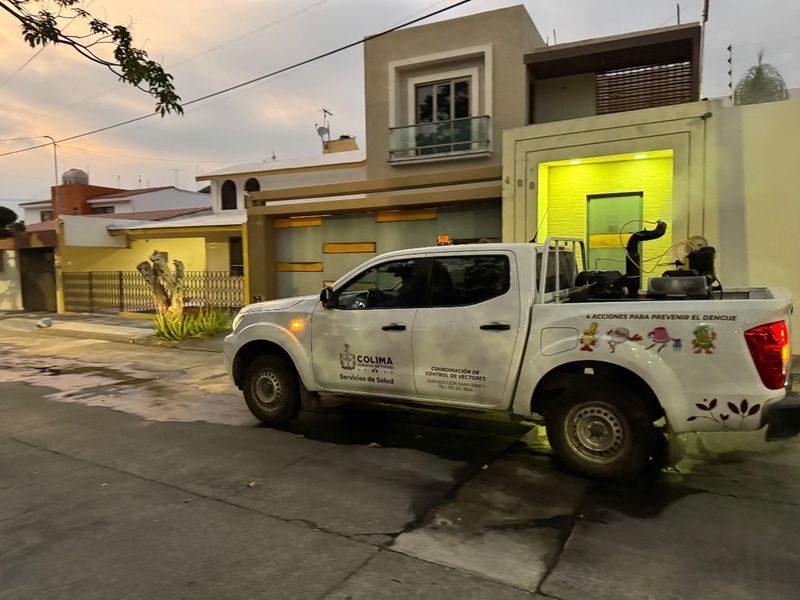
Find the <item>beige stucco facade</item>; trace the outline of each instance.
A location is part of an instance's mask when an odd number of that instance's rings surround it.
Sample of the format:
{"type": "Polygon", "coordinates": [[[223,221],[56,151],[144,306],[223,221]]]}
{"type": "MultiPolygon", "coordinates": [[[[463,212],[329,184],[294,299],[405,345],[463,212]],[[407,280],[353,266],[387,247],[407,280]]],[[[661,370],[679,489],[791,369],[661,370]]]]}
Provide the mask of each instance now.
{"type": "Polygon", "coordinates": [[[528,115],[528,76],[523,60],[523,54],[545,44],[524,7],[520,5],[512,7],[407,29],[367,41],[364,46],[364,62],[367,158],[367,174],[369,179],[380,179],[433,173],[443,168],[439,160],[426,160],[415,162],[389,162],[389,128],[413,123],[409,103],[413,97],[413,86],[421,83],[469,75],[473,83],[472,116],[489,115],[491,125],[490,155],[448,161],[447,169],[467,169],[501,164],[500,150],[503,130],[524,125],[528,115]]]}

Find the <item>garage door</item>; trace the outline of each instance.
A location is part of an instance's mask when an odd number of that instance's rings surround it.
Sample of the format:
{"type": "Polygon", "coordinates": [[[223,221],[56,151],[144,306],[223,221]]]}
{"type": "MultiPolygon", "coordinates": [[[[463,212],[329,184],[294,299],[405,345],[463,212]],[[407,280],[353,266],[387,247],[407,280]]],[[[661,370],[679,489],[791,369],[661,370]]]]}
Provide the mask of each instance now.
{"type": "Polygon", "coordinates": [[[469,243],[483,241],[499,241],[501,237],[501,209],[499,200],[454,208],[430,208],[414,210],[282,219],[275,220],[277,285],[278,297],[317,294],[323,286],[332,282],[375,255],[396,250],[435,245],[438,235],[447,235],[456,243],[469,243]]]}

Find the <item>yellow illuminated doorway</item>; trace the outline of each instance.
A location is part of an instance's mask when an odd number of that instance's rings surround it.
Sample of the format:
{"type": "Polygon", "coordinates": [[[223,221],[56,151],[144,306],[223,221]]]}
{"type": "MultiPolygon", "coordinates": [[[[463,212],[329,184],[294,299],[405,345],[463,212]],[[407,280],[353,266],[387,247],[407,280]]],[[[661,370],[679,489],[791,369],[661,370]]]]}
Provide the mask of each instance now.
{"type": "Polygon", "coordinates": [[[587,195],[587,247],[588,268],[592,270],[610,270],[625,271],[625,246],[631,232],[640,230],[643,211],[643,192],[633,192],[629,193],[587,195]]]}

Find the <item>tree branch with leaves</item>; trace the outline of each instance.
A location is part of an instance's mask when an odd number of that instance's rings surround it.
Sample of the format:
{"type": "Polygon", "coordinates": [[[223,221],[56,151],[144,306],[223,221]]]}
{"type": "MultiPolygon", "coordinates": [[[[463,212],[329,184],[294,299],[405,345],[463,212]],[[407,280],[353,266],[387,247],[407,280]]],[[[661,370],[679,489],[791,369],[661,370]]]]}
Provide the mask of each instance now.
{"type": "Polygon", "coordinates": [[[122,25],[112,25],[95,17],[81,6],[81,0],[0,0],[0,9],[20,22],[23,40],[32,47],[62,44],[71,48],[84,58],[105,67],[123,80],[156,98],[155,111],[163,115],[173,112],[182,114],[181,99],[176,93],[172,76],[164,71],[163,67],[157,62],[149,59],[147,52],[135,46],[130,28],[122,25]],[[82,23],[85,27],[83,32],[73,35],[63,32],[69,23],[82,23]],[[100,51],[105,45],[109,47],[110,55],[100,51]]]}

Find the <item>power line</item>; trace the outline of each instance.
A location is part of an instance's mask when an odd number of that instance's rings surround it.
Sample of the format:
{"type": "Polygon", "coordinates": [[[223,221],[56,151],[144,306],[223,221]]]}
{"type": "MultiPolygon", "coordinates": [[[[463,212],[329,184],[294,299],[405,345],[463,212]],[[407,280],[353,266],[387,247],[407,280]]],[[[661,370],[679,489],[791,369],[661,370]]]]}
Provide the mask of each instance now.
{"type": "Polygon", "coordinates": [[[169,66],[170,70],[174,67],[187,63],[205,55],[226,47],[254,34],[265,30],[288,20],[292,18],[315,8],[329,0],[320,0],[315,3],[284,16],[278,19],[265,24],[231,39],[209,48],[199,53],[177,62],[169,66]]]}
{"type": "MultiPolygon", "coordinates": [[[[190,158],[172,158],[152,156],[131,155],[107,152],[93,149],[88,149],[84,147],[74,147],[67,145],[62,145],[60,150],[64,151],[78,153],[85,153],[104,156],[120,158],[140,160],[152,160],[162,162],[189,163],[199,163],[218,164],[236,162],[224,159],[218,160],[205,160],[190,158]]],[[[247,162],[245,161],[237,161],[240,162],[247,162]]]]}
{"type": "MultiPolygon", "coordinates": [[[[186,107],[253,84],[258,82],[295,69],[342,52],[349,49],[363,44],[368,41],[382,37],[397,30],[411,25],[448,11],[472,1],[473,0],[461,0],[454,4],[396,26],[378,33],[347,44],[286,67],[281,68],[266,74],[214,92],[193,99],[183,103],[181,107],[186,107]]],[[[62,143],[103,132],[150,118],[159,114],[158,112],[151,113],[99,128],[57,140],[55,143],[62,143]]],[[[41,144],[0,154],[0,157],[17,154],[47,146],[51,144],[41,144]]]]}

